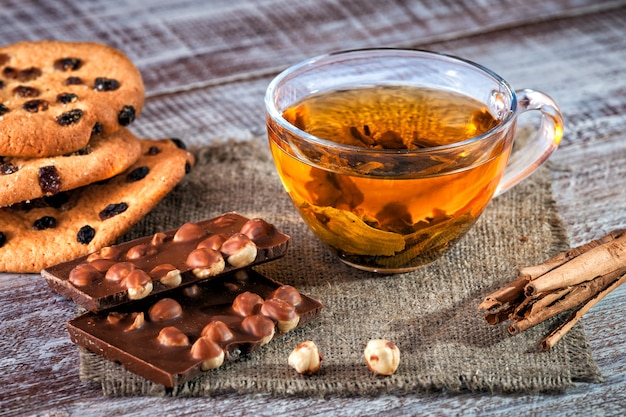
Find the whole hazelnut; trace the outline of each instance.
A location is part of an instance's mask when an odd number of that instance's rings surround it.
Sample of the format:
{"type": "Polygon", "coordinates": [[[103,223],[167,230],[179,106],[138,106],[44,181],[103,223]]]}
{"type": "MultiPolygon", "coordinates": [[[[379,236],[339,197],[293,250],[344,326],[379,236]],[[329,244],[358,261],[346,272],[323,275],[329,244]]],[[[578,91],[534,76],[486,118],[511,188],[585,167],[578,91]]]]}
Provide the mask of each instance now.
{"type": "Polygon", "coordinates": [[[213,250],[219,250],[228,237],[227,235],[219,234],[213,234],[200,242],[195,248],[209,248],[213,250]]]}
{"type": "Polygon", "coordinates": [[[187,266],[191,268],[194,275],[199,278],[206,278],[217,275],[223,271],[225,267],[225,262],[220,252],[209,248],[200,248],[192,251],[188,256],[186,262],[187,266]]]}
{"type": "Polygon", "coordinates": [[[182,331],[177,328],[173,326],[167,326],[162,329],[159,333],[157,337],[158,342],[164,346],[179,347],[189,346],[189,339],[182,331]]]}
{"type": "Polygon", "coordinates": [[[161,322],[173,319],[182,316],[183,312],[182,306],[175,300],[171,298],[163,298],[158,301],[153,305],[152,305],[148,311],[148,316],[152,322],[161,322]]]}
{"type": "Polygon", "coordinates": [[[102,277],[102,273],[95,268],[91,265],[87,263],[83,263],[78,265],[70,271],[69,280],[73,285],[78,286],[84,286],[88,285],[102,277]]]}
{"type": "Polygon", "coordinates": [[[376,339],[368,341],[364,353],[364,357],[369,370],[375,374],[384,375],[392,375],[396,370],[400,361],[400,352],[397,346],[391,341],[383,339],[376,339]]]}
{"type": "Polygon", "coordinates": [[[302,299],[300,292],[294,287],[289,285],[282,285],[273,292],[271,298],[281,299],[289,302],[295,306],[299,305],[301,303],[302,299]]]}
{"type": "Polygon", "coordinates": [[[132,260],[136,260],[145,257],[154,255],[158,253],[158,248],[150,244],[139,244],[141,245],[136,245],[130,248],[126,253],[126,259],[132,260]]]}
{"type": "Polygon", "coordinates": [[[191,346],[191,355],[197,359],[202,360],[200,367],[202,371],[206,371],[217,368],[224,363],[225,353],[221,346],[215,342],[205,337],[201,337],[191,346]]]}
{"type": "Polygon", "coordinates": [[[170,264],[161,264],[156,266],[150,271],[150,275],[157,280],[162,284],[170,288],[177,287],[182,283],[182,277],[181,272],[177,268],[170,264]]]}
{"type": "Polygon", "coordinates": [[[257,246],[248,236],[240,233],[233,235],[223,242],[220,249],[225,256],[229,264],[237,268],[246,266],[252,263],[256,259],[257,253],[257,246]]]}
{"type": "Polygon", "coordinates": [[[135,269],[129,273],[124,282],[128,290],[128,298],[132,300],[138,300],[144,298],[150,294],[153,290],[153,286],[152,281],[150,277],[147,273],[140,269],[135,269]]]}
{"type": "Polygon", "coordinates": [[[190,241],[204,237],[207,233],[203,228],[198,225],[194,223],[185,223],[177,230],[173,238],[173,242],[183,242],[190,241]]]}
{"type": "Polygon", "coordinates": [[[111,246],[106,246],[97,251],[93,252],[87,257],[87,261],[90,262],[94,260],[100,259],[115,260],[121,255],[121,251],[119,248],[111,246]]]}
{"type": "Polygon", "coordinates": [[[136,313],[131,313],[131,318],[133,318],[133,323],[128,326],[124,331],[131,331],[135,330],[140,329],[144,326],[145,322],[144,313],[142,312],[134,312],[136,313]]]}
{"type": "Polygon", "coordinates": [[[253,240],[257,240],[265,238],[271,236],[275,231],[274,226],[262,219],[258,218],[254,218],[247,221],[241,228],[239,232],[246,235],[253,240]]]}
{"type": "Polygon", "coordinates": [[[232,309],[238,314],[242,316],[248,316],[259,313],[264,301],[258,294],[247,291],[237,295],[233,301],[232,305],[232,309]]]}
{"type": "Polygon", "coordinates": [[[233,333],[229,327],[222,321],[218,320],[215,320],[208,323],[203,329],[200,335],[209,339],[215,342],[226,342],[231,340],[235,337],[233,333]]]}
{"type": "Polygon", "coordinates": [[[309,375],[315,374],[319,371],[321,364],[323,358],[314,342],[310,340],[304,342],[299,344],[291,353],[288,358],[288,364],[300,374],[309,375]]]}
{"type": "Polygon", "coordinates": [[[271,318],[277,322],[278,330],[282,333],[286,333],[296,328],[299,323],[300,318],[296,311],[294,305],[287,301],[275,298],[277,299],[269,299],[265,301],[261,307],[261,314],[271,318]]]}
{"type": "Polygon", "coordinates": [[[242,320],[241,325],[242,330],[258,339],[260,346],[264,345],[270,342],[274,336],[275,332],[275,324],[271,319],[261,314],[255,314],[257,315],[247,316],[242,320]]]}
{"type": "Polygon", "coordinates": [[[150,243],[151,245],[156,246],[162,245],[166,241],[167,237],[168,236],[164,233],[162,232],[158,232],[153,235],[153,236],[150,243]]]}
{"type": "Polygon", "coordinates": [[[125,279],[129,274],[131,272],[136,269],[135,265],[130,262],[119,262],[111,266],[107,271],[105,275],[105,279],[115,282],[120,282],[125,279]]]}

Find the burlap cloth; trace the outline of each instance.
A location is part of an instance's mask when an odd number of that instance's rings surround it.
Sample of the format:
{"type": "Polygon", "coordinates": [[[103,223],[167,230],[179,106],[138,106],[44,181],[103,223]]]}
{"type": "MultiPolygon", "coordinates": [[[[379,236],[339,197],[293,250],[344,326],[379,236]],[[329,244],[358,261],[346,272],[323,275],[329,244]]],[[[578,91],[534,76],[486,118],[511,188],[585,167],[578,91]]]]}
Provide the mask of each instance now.
{"type": "Polygon", "coordinates": [[[314,237],[295,212],[275,173],[265,138],[249,142],[228,142],[222,145],[194,150],[198,158],[197,166],[173,192],[126,237],[131,238],[177,227],[185,221],[195,221],[233,211],[249,217],[262,217],[292,237],[290,248],[285,257],[256,268],[277,281],[296,286],[302,292],[320,300],[325,306],[318,320],[265,346],[260,350],[172,390],[167,390],[127,371],[118,365],[86,351],[80,352],[80,375],[83,380],[100,383],[106,395],[154,395],[209,396],[230,392],[281,395],[330,396],[373,395],[384,393],[403,394],[436,390],[510,392],[561,391],[579,381],[595,382],[601,377],[592,357],[582,325],[577,325],[549,352],[541,351],[538,344],[555,322],[546,322],[514,337],[507,334],[506,325],[488,326],[476,307],[486,294],[513,279],[518,267],[538,263],[568,247],[566,235],[558,218],[551,192],[549,169],[544,168],[506,194],[494,199],[472,230],[446,257],[423,269],[402,275],[381,276],[352,269],[336,260],[314,237]],[[401,352],[401,363],[396,373],[389,377],[376,377],[367,370],[362,356],[365,345],[371,338],[386,338],[396,342],[401,352]],[[287,365],[287,358],[294,346],[308,338],[316,342],[324,356],[321,372],[311,377],[300,376],[287,365]]]}

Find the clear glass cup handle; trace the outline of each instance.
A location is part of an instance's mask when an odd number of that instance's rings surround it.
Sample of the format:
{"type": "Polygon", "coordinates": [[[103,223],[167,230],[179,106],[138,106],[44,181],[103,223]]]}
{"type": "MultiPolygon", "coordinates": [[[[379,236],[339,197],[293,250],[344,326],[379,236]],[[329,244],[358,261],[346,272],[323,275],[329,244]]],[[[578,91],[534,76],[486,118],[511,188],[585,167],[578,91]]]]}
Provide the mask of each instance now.
{"type": "Polygon", "coordinates": [[[516,91],[518,108],[518,116],[524,112],[536,110],[541,111],[541,120],[534,137],[521,147],[513,150],[502,178],[494,196],[501,195],[530,175],[541,165],[545,162],[548,158],[558,147],[563,135],[563,120],[560,110],[554,101],[544,93],[528,89],[516,91]]]}

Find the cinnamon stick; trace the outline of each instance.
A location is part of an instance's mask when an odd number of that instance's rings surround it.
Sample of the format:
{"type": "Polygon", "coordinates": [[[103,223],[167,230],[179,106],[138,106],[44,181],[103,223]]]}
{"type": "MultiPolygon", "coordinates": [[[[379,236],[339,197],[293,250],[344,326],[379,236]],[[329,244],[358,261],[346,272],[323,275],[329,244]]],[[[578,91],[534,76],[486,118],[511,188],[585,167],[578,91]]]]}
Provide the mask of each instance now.
{"type": "Polygon", "coordinates": [[[523,296],[523,292],[524,288],[529,281],[526,277],[521,277],[515,281],[497,290],[486,297],[478,307],[479,309],[490,310],[509,304],[515,301],[520,297],[523,296]]]}
{"type": "Polygon", "coordinates": [[[526,297],[522,303],[516,308],[510,318],[514,320],[520,320],[529,315],[536,315],[542,309],[550,305],[563,297],[572,291],[573,287],[568,287],[563,289],[554,291],[554,292],[543,293],[533,297],[526,297]]]}
{"type": "Polygon", "coordinates": [[[583,315],[587,312],[608,294],[618,287],[626,281],[626,273],[616,280],[609,286],[588,300],[579,308],[574,311],[568,318],[568,319],[553,331],[541,342],[542,350],[548,350],[554,346],[575,324],[579,322],[583,315]]]}
{"type": "Polygon", "coordinates": [[[579,284],[599,276],[608,274],[619,270],[626,271],[626,233],[620,232],[615,235],[611,240],[582,253],[572,259],[529,282],[525,288],[525,294],[530,295],[537,293],[544,292],[579,284]]]}
{"type": "Polygon", "coordinates": [[[564,312],[576,307],[600,292],[604,290],[617,280],[621,273],[613,272],[585,282],[569,291],[566,295],[546,307],[532,311],[527,316],[520,320],[516,321],[509,326],[509,332],[512,334],[517,334],[544,321],[564,312]]]}
{"type": "Polygon", "coordinates": [[[559,254],[541,264],[520,269],[517,280],[489,294],[479,305],[479,309],[487,310],[484,316],[486,321],[491,324],[497,324],[508,319],[512,321],[508,329],[511,334],[516,334],[567,311],[571,311],[570,316],[541,342],[543,350],[551,349],[580,319],[583,315],[607,294],[626,281],[626,231],[620,229],[601,238],[559,254]]]}
{"type": "Polygon", "coordinates": [[[521,268],[519,274],[520,277],[526,277],[529,281],[535,279],[560,266],[578,256],[594,248],[614,240],[617,237],[621,235],[624,231],[614,231],[605,236],[564,252],[559,253],[541,264],[527,267],[521,268]]]}

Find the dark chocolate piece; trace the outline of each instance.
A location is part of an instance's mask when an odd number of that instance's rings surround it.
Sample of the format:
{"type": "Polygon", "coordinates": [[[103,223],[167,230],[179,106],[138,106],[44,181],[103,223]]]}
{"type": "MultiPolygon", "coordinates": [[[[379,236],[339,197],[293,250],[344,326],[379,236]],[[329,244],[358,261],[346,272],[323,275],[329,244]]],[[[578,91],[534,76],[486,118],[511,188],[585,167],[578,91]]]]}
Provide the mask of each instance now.
{"type": "Polygon", "coordinates": [[[221,365],[220,354],[224,361],[232,361],[257,349],[274,338],[310,322],[319,316],[322,306],[321,302],[301,294],[293,298],[293,293],[299,293],[294,287],[282,285],[250,269],[223,275],[218,279],[204,281],[190,287],[174,289],[168,293],[166,298],[151,297],[97,313],[86,313],[68,322],[67,327],[71,339],[74,343],[120,364],[130,371],[166,387],[173,387],[221,365]],[[293,326],[281,329],[281,317],[275,318],[255,310],[247,316],[237,312],[231,306],[242,294],[255,294],[265,303],[291,303],[297,319],[293,326]],[[285,292],[291,295],[286,299],[280,298],[285,292]]]}
{"type": "Polygon", "coordinates": [[[90,311],[98,311],[177,287],[191,284],[229,272],[282,257],[287,251],[290,238],[262,219],[249,219],[235,213],[227,213],[218,217],[196,223],[187,223],[176,229],[112,246],[106,247],[89,255],[47,268],[41,273],[52,290],[69,298],[90,311]],[[133,270],[143,270],[150,278],[149,282],[126,279],[133,270]],[[228,251],[220,251],[223,243],[227,243],[228,251]],[[79,266],[88,264],[94,267],[89,270],[79,266]],[[89,271],[88,276],[84,276],[85,271],[89,271]]]}

